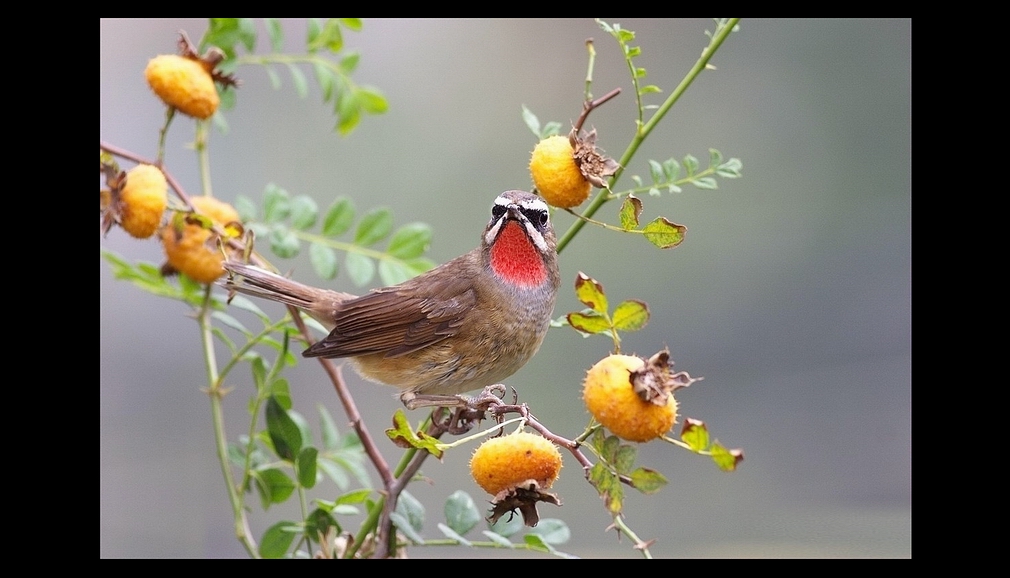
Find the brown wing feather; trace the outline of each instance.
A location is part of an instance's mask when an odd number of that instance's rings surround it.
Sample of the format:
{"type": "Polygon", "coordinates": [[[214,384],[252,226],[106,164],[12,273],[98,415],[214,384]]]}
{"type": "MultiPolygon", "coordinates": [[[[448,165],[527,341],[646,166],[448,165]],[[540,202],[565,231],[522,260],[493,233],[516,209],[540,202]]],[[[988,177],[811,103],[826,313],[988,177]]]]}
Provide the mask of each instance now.
{"type": "Polygon", "coordinates": [[[468,311],[473,308],[475,297],[471,281],[464,275],[432,275],[433,271],[398,286],[380,289],[355,299],[343,302],[335,309],[336,328],[327,336],[303,352],[304,357],[326,357],[331,358],[383,353],[390,357],[401,356],[434,344],[456,334],[468,311]]]}

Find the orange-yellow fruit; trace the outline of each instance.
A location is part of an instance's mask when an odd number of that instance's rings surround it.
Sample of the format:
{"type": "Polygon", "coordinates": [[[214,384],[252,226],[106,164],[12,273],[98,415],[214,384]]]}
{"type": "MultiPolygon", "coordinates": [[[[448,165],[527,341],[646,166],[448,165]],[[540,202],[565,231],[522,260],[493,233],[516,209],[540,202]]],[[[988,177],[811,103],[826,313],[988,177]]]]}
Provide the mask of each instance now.
{"type": "Polygon", "coordinates": [[[540,141],[533,150],[529,167],[534,185],[544,199],[551,205],[562,208],[576,207],[588,198],[591,190],[591,184],[583,175],[574,158],[574,151],[568,137],[554,135],[540,141]]]}
{"type": "Polygon", "coordinates": [[[150,60],[145,70],[145,76],[153,91],[167,104],[190,116],[204,120],[214,114],[218,107],[220,99],[211,76],[201,63],[195,60],[177,55],[160,55],[150,60]]]}
{"type": "Polygon", "coordinates": [[[561,456],[556,445],[539,435],[527,432],[520,432],[489,439],[475,450],[470,462],[471,474],[476,483],[490,494],[495,495],[528,480],[536,480],[540,489],[549,488],[557,478],[562,464],[561,456]]]}
{"type": "Polygon", "coordinates": [[[151,165],[141,164],[128,171],[125,184],[120,193],[120,225],[132,236],[138,238],[148,238],[157,230],[167,205],[167,183],[163,174],[158,168],[151,165]]]}
{"type": "MultiPolygon", "coordinates": [[[[161,236],[168,263],[178,271],[201,283],[211,283],[222,275],[224,271],[221,265],[223,258],[222,251],[208,242],[212,233],[196,224],[185,224],[180,232],[171,224],[163,228],[161,236]]],[[[197,196],[189,198],[197,212],[209,218],[215,223],[223,226],[230,222],[239,222],[238,213],[231,205],[211,197],[197,196]]]]}
{"type": "Polygon", "coordinates": [[[668,432],[675,422],[677,415],[677,403],[672,394],[668,395],[665,404],[659,405],[642,399],[636,392],[632,383],[632,373],[644,369],[646,363],[644,359],[634,356],[612,354],[596,363],[588,372],[584,382],[583,398],[587,408],[597,420],[618,437],[629,441],[644,442],[654,439],[668,432]]]}

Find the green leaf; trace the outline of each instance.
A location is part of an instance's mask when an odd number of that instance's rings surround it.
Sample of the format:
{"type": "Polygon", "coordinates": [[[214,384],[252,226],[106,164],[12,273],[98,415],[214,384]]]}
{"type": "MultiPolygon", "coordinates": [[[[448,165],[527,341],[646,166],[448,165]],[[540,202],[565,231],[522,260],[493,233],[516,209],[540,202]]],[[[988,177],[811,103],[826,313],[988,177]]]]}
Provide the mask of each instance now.
{"type": "Polygon", "coordinates": [[[337,19],[327,19],[320,29],[318,26],[310,28],[311,33],[307,48],[309,52],[315,52],[324,49],[334,53],[339,52],[343,46],[342,33],[337,19]]]}
{"type": "Polygon", "coordinates": [[[280,53],[283,52],[283,31],[279,20],[275,18],[266,18],[264,19],[268,36],[270,40],[272,50],[276,53],[280,53]]]}
{"type": "Polygon", "coordinates": [[[739,449],[735,449],[731,450],[726,448],[717,441],[713,443],[711,450],[712,454],[712,459],[721,470],[729,472],[734,471],[739,463],[743,461],[744,457],[743,451],[739,449]]]}
{"type": "Polygon", "coordinates": [[[718,175],[725,178],[740,178],[741,176],[742,162],[736,158],[731,158],[717,168],[716,173],[718,175]]]}
{"type": "Polygon", "coordinates": [[[443,452],[437,439],[421,431],[415,432],[411,427],[402,409],[397,409],[393,417],[393,427],[385,430],[386,435],[397,445],[404,448],[411,447],[427,451],[440,460],[443,452]]]}
{"type": "MultiPolygon", "coordinates": [[[[505,537],[492,531],[484,530],[482,534],[499,546],[509,548],[513,548],[516,546],[505,537]]],[[[506,517],[502,517],[497,521],[501,522],[506,517]]],[[[519,519],[519,517],[515,515],[514,519],[519,519]]]]}
{"type": "Polygon", "coordinates": [[[312,63],[314,74],[322,92],[323,102],[327,102],[332,98],[336,86],[335,73],[326,63],[319,61],[313,61],[312,63]]]}
{"type": "Polygon", "coordinates": [[[531,529],[530,533],[540,536],[544,542],[554,545],[568,542],[571,537],[571,532],[566,523],[562,520],[554,518],[545,518],[540,520],[536,527],[531,529]]]}
{"type": "Polygon", "coordinates": [[[562,125],[560,122],[554,121],[549,121],[543,127],[541,135],[541,139],[560,134],[562,125]]]}
{"type": "Polygon", "coordinates": [[[267,400],[266,415],[267,427],[270,439],[278,456],[287,461],[293,461],[301,448],[302,442],[301,433],[297,425],[288,414],[274,395],[267,400]]]}
{"type": "Polygon", "coordinates": [[[607,297],[601,284],[579,271],[575,283],[575,290],[577,298],[588,307],[599,313],[606,313],[608,308],[607,297]]]}
{"type": "Polygon", "coordinates": [[[629,473],[634,465],[637,455],[637,449],[630,445],[622,444],[617,451],[613,463],[614,468],[618,474],[625,474],[629,473]]]}
{"type": "Polygon", "coordinates": [[[668,483],[667,479],[659,472],[647,468],[641,467],[631,472],[630,477],[633,485],[636,489],[645,494],[652,494],[657,492],[668,483]]]}
{"type": "Polygon", "coordinates": [[[274,397],[284,410],[290,411],[292,407],[292,402],[289,387],[289,383],[287,379],[283,377],[280,377],[275,379],[271,382],[268,394],[274,397]]]}
{"type": "Polygon", "coordinates": [[[455,532],[461,535],[465,535],[469,531],[478,524],[482,517],[471,496],[467,493],[461,490],[456,490],[446,501],[444,507],[445,518],[448,525],[455,532]]]}
{"type": "Polygon", "coordinates": [[[306,195],[298,195],[292,201],[290,206],[291,212],[291,225],[296,229],[304,231],[314,226],[318,217],[318,206],[314,199],[306,195]]]}
{"type": "Polygon", "coordinates": [[[384,259],[378,262],[378,271],[383,284],[388,286],[398,284],[411,278],[415,275],[412,272],[403,262],[384,259]]]}
{"type": "Polygon", "coordinates": [[[620,331],[635,331],[639,330],[645,326],[649,319],[649,312],[647,304],[638,300],[627,300],[620,303],[615,309],[612,316],[613,326],[620,331]]]}
{"type": "Polygon", "coordinates": [[[329,280],[336,277],[338,270],[338,262],[336,252],[330,247],[317,243],[310,243],[309,250],[310,261],[313,269],[320,278],[329,280]]]}
{"type": "Polygon", "coordinates": [[[230,315],[219,311],[215,311],[210,315],[215,319],[219,321],[223,324],[244,334],[249,335],[249,331],[245,328],[243,324],[230,315]]]}
{"type": "Polygon", "coordinates": [[[352,73],[358,66],[360,59],[360,54],[357,52],[349,52],[340,61],[340,69],[346,74],[352,73]]]}
{"type": "Polygon", "coordinates": [[[359,223],[355,236],[355,243],[362,246],[369,246],[385,238],[391,233],[393,224],[393,218],[389,209],[384,207],[374,209],[363,217],[359,223]]]}
{"type": "Polygon", "coordinates": [[[650,172],[653,183],[662,183],[664,180],[664,176],[663,172],[662,165],[656,161],[651,159],[648,161],[650,168],[650,172]]]}
{"type": "Polygon", "coordinates": [[[699,166],[699,162],[694,156],[690,155],[686,155],[683,160],[683,163],[689,177],[696,173],[699,166]]]}
{"type": "Polygon", "coordinates": [[[287,66],[296,90],[296,94],[301,98],[306,98],[308,90],[306,78],[298,66],[289,63],[287,66]]]}
{"type": "Polygon", "coordinates": [[[354,284],[360,287],[369,283],[375,274],[375,264],[372,259],[359,253],[349,252],[345,256],[345,266],[347,273],[354,284]]]}
{"type": "Polygon", "coordinates": [[[387,112],[389,106],[388,101],[382,93],[377,89],[365,86],[360,86],[357,92],[357,99],[363,109],[370,114],[382,114],[387,112]]]}
{"type": "Polygon", "coordinates": [[[691,450],[697,452],[703,451],[709,446],[710,440],[706,425],[702,421],[686,417],[681,434],[682,441],[688,444],[691,450]]]}
{"type": "Polygon", "coordinates": [[[711,177],[704,177],[696,179],[692,182],[698,189],[712,190],[718,188],[718,184],[715,178],[711,177]]]}
{"type": "Polygon", "coordinates": [[[355,208],[352,200],[346,197],[338,197],[330,207],[325,215],[322,228],[322,232],[325,236],[334,237],[341,235],[348,230],[353,223],[355,216],[355,208]]]}
{"type": "Polygon", "coordinates": [[[641,200],[630,194],[625,199],[622,204],[619,215],[622,229],[626,231],[637,229],[639,222],[639,218],[643,209],[641,200]]]}
{"type": "Polygon", "coordinates": [[[616,459],[617,452],[621,445],[621,441],[617,436],[611,435],[606,437],[600,449],[600,453],[607,461],[612,462],[616,459]]]}
{"type": "Polygon", "coordinates": [[[680,171],[680,165],[675,158],[670,158],[662,163],[662,168],[667,182],[672,182],[678,179],[680,171]]]}
{"type": "Polygon", "coordinates": [[[503,537],[507,538],[516,534],[525,529],[525,526],[521,516],[517,515],[513,516],[504,516],[500,518],[493,524],[488,525],[489,530],[503,537]]]}
{"type": "Polygon", "coordinates": [[[338,505],[357,504],[364,503],[374,491],[366,488],[367,489],[361,489],[348,492],[338,497],[335,503],[338,505]]]}
{"type": "Polygon", "coordinates": [[[317,464],[318,450],[312,446],[303,448],[299,453],[296,464],[296,468],[299,484],[305,488],[310,488],[314,487],[317,477],[317,464]]]}
{"type": "Polygon", "coordinates": [[[410,540],[416,544],[423,544],[424,540],[416,530],[411,525],[406,516],[398,512],[394,512],[390,514],[390,519],[397,528],[410,540]]]}
{"type": "Polygon", "coordinates": [[[282,470],[275,468],[270,468],[263,470],[254,470],[252,474],[256,483],[257,488],[260,494],[262,506],[265,511],[272,504],[282,503],[288,499],[294,491],[296,487],[293,481],[282,470]]]}
{"type": "Polygon", "coordinates": [[[257,208],[254,202],[249,198],[243,195],[237,195],[233,204],[233,206],[238,214],[241,221],[244,222],[255,220],[257,215],[257,208]]]}
{"type": "Polygon", "coordinates": [[[319,414],[319,418],[321,434],[324,449],[328,450],[332,450],[339,447],[340,435],[337,427],[326,407],[321,404],[317,404],[317,410],[319,414]]]}
{"type": "Polygon", "coordinates": [[[591,311],[586,312],[574,312],[567,315],[568,324],[574,329],[587,334],[597,334],[610,332],[612,325],[605,315],[591,311]]]}
{"type": "Polygon", "coordinates": [[[387,248],[387,254],[404,260],[418,257],[426,251],[430,243],[432,235],[431,227],[424,223],[410,223],[399,228],[393,235],[387,248]]]}
{"type": "Polygon", "coordinates": [[[723,162],[722,155],[717,149],[711,148],[709,149],[710,157],[709,167],[716,167],[720,166],[723,162]]]}
{"type": "Polygon", "coordinates": [[[298,237],[284,225],[280,223],[277,223],[272,226],[269,237],[271,251],[281,258],[292,258],[298,255],[300,248],[300,243],[298,237]]]}
{"type": "Polygon", "coordinates": [[[647,240],[656,246],[663,249],[675,247],[681,243],[687,230],[685,226],[676,224],[663,217],[658,217],[648,224],[642,229],[647,240]]]}
{"type": "Polygon", "coordinates": [[[457,542],[461,545],[471,547],[472,543],[461,535],[453,530],[450,526],[442,523],[438,523],[437,526],[440,531],[449,539],[457,542]]]}
{"type": "Polygon", "coordinates": [[[260,541],[259,548],[259,553],[261,557],[269,559],[278,559],[284,557],[294,540],[296,534],[290,529],[297,526],[294,522],[286,521],[282,521],[276,523],[268,528],[264,533],[260,541]]]}
{"type": "Polygon", "coordinates": [[[645,85],[640,88],[639,91],[640,94],[661,93],[662,89],[655,85],[645,85]]]}
{"type": "Polygon", "coordinates": [[[362,19],[358,18],[338,18],[337,20],[344,26],[350,30],[357,32],[361,30],[363,26],[362,19]]]}
{"type": "Polygon", "coordinates": [[[275,71],[271,68],[265,65],[263,69],[268,76],[272,89],[276,90],[280,89],[282,85],[279,77],[275,71]]]}
{"type": "Polygon", "coordinates": [[[546,543],[540,535],[532,533],[528,533],[523,538],[524,542],[531,550],[545,552],[552,552],[553,548],[550,544],[546,543]]]}
{"type": "Polygon", "coordinates": [[[273,183],[269,183],[265,188],[264,195],[264,221],[268,223],[275,223],[288,217],[290,213],[290,199],[287,191],[273,183]]]}
{"type": "Polygon", "coordinates": [[[411,528],[419,532],[423,527],[425,512],[423,504],[407,491],[403,491],[400,495],[400,499],[397,502],[396,511],[405,517],[408,521],[411,528]]]}
{"type": "Polygon", "coordinates": [[[541,138],[540,123],[537,116],[523,104],[522,107],[522,119],[526,125],[537,138],[541,138]]]}
{"type": "Polygon", "coordinates": [[[349,485],[350,481],[349,477],[342,467],[335,462],[325,458],[319,458],[317,461],[317,467],[320,469],[341,489],[345,488],[349,485]]]}
{"type": "Polygon", "coordinates": [[[330,528],[335,528],[338,533],[342,529],[332,514],[323,508],[315,508],[306,519],[305,533],[317,542],[322,542],[330,528]]]}

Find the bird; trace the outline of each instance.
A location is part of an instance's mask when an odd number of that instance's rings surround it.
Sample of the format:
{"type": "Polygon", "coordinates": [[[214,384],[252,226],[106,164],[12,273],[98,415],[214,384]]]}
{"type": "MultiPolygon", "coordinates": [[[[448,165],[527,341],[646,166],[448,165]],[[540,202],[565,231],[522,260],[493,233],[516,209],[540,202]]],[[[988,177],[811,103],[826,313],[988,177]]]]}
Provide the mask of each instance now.
{"type": "Polygon", "coordinates": [[[538,351],[548,331],[560,283],[555,234],[546,202],[536,194],[510,189],[498,195],[491,206],[491,216],[476,248],[400,284],[374,289],[361,296],[310,286],[231,258],[222,264],[228,274],[223,284],[228,290],[293,306],[319,322],[330,334],[303,350],[303,357],[344,358],[365,379],[399,388],[401,401],[409,410],[427,406],[460,407],[468,398],[460,394],[496,385],[523,367],[538,351]]]}

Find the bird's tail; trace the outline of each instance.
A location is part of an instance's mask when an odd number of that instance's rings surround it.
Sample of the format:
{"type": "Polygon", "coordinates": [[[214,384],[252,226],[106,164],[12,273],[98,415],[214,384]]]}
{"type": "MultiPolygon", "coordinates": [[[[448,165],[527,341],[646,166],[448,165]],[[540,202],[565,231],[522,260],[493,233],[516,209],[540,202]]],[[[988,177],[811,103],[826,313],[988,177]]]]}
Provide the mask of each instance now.
{"type": "Polygon", "coordinates": [[[225,260],[222,265],[228,274],[222,284],[228,290],[296,307],[304,311],[329,329],[333,327],[332,317],[334,308],[341,302],[354,297],[350,294],[315,288],[281,276],[257,267],[233,260],[225,260]]]}

